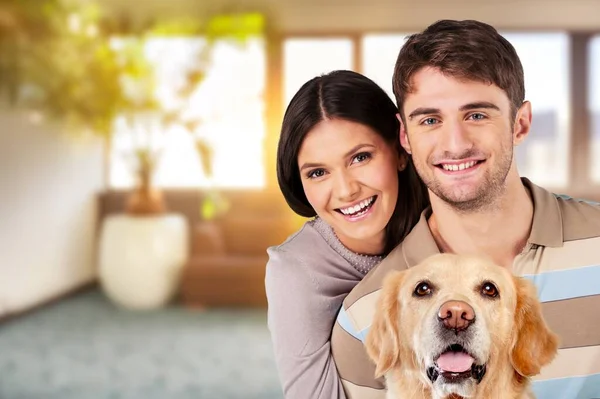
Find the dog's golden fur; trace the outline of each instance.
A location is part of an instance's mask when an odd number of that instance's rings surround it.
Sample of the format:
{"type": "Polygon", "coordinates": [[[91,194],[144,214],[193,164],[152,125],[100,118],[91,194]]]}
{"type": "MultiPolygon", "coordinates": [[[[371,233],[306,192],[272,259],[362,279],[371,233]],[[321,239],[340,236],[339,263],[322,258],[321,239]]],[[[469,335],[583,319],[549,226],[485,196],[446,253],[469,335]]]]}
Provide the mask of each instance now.
{"type": "Polygon", "coordinates": [[[558,345],[557,337],[548,328],[543,319],[535,288],[529,281],[513,276],[505,269],[481,258],[445,254],[432,256],[419,265],[402,272],[392,272],[385,280],[374,319],[366,341],[367,352],[376,365],[376,377],[385,376],[389,399],[396,398],[427,399],[456,399],[463,398],[486,399],[520,399],[532,397],[528,386],[530,377],[539,373],[541,368],[552,360],[556,353],[558,345]],[[443,379],[432,382],[426,371],[428,367],[435,367],[435,348],[441,346],[438,342],[441,335],[437,315],[441,305],[449,300],[466,302],[473,308],[476,318],[470,327],[471,347],[477,361],[485,363],[487,370],[480,384],[470,380],[461,386],[450,384],[443,379]],[[414,294],[415,288],[421,281],[428,281],[434,288],[429,296],[419,297],[414,294]],[[495,299],[482,294],[481,287],[484,282],[491,282],[497,287],[499,294],[495,299]]]}

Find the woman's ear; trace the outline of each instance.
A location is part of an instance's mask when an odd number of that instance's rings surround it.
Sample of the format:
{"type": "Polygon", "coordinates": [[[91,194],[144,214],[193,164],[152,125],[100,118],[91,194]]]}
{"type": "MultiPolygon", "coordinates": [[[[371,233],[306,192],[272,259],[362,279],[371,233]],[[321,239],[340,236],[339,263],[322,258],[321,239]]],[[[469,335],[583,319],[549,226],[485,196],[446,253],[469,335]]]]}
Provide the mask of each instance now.
{"type": "Polygon", "coordinates": [[[367,335],[365,343],[367,352],[372,361],[376,364],[376,370],[375,375],[377,379],[394,367],[400,364],[400,332],[399,328],[400,324],[399,317],[400,310],[398,296],[400,287],[404,276],[403,272],[393,272],[384,280],[384,285],[381,291],[373,322],[367,335]]]}
{"type": "Polygon", "coordinates": [[[398,165],[397,164],[398,171],[402,171],[406,169],[408,162],[408,156],[405,152],[400,149],[399,148],[398,165]]]}
{"type": "Polygon", "coordinates": [[[539,374],[542,367],[550,363],[556,354],[558,347],[558,338],[548,327],[543,318],[541,306],[537,297],[535,286],[529,281],[519,277],[514,277],[517,295],[517,303],[515,315],[515,323],[514,334],[511,351],[511,362],[515,370],[522,376],[529,377],[539,374]]]}

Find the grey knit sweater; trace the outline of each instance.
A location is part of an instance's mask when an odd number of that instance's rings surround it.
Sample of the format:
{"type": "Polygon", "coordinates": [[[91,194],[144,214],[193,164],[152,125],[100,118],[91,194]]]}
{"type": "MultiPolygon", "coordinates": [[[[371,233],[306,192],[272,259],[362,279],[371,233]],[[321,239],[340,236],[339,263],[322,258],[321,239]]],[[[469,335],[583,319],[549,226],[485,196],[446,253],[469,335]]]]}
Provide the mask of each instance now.
{"type": "Polygon", "coordinates": [[[330,350],[330,338],[333,325],[343,300],[356,284],[380,261],[381,257],[360,255],[352,252],[342,245],[329,225],[317,218],[306,223],[298,232],[291,236],[282,244],[268,249],[269,259],[266,271],[266,290],[268,302],[268,320],[278,371],[286,399],[346,399],[330,350]]]}

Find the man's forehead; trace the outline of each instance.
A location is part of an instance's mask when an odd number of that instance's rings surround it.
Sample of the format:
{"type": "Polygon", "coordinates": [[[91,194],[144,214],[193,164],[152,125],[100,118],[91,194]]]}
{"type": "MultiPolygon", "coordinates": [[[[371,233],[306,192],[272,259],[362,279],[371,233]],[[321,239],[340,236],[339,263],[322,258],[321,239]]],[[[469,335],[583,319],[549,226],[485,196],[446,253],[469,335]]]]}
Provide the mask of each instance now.
{"type": "Polygon", "coordinates": [[[506,93],[500,88],[494,84],[480,81],[462,78],[458,78],[437,72],[433,73],[430,71],[421,70],[413,75],[409,89],[405,97],[404,104],[404,111],[407,115],[417,108],[433,108],[453,110],[458,110],[469,104],[486,102],[496,105],[498,108],[509,107],[510,101],[506,93]]]}

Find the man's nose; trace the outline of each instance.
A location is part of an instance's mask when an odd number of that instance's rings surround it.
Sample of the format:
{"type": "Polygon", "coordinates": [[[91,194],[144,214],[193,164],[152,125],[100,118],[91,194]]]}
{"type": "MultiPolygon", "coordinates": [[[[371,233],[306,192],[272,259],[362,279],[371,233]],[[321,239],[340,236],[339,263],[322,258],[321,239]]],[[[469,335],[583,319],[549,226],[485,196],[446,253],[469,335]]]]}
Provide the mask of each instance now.
{"type": "Polygon", "coordinates": [[[475,313],[472,307],[464,301],[448,301],[441,306],[438,312],[438,320],[442,323],[444,327],[451,330],[460,331],[466,330],[475,320],[475,313]]]}
{"type": "Polygon", "coordinates": [[[452,154],[462,154],[469,150],[473,147],[473,143],[467,130],[460,120],[446,122],[446,126],[443,127],[442,139],[440,141],[443,146],[443,150],[452,154]]]}

